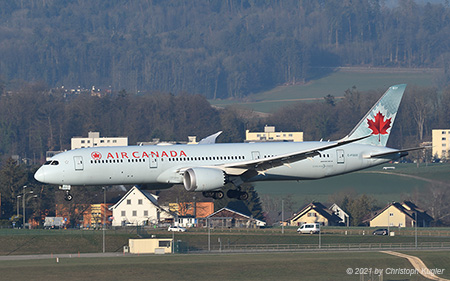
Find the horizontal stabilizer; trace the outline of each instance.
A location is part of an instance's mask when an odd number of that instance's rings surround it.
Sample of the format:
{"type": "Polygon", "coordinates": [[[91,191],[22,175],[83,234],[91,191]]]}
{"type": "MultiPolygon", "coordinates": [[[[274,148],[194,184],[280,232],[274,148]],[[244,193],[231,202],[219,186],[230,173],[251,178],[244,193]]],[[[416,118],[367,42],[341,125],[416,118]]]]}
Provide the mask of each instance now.
{"type": "Polygon", "coordinates": [[[427,147],[418,147],[414,148],[411,148],[402,150],[398,150],[387,152],[369,155],[364,157],[365,158],[367,159],[372,158],[388,158],[388,156],[401,154],[400,155],[400,157],[404,157],[407,156],[409,151],[413,151],[422,150],[426,148],[427,147]]]}

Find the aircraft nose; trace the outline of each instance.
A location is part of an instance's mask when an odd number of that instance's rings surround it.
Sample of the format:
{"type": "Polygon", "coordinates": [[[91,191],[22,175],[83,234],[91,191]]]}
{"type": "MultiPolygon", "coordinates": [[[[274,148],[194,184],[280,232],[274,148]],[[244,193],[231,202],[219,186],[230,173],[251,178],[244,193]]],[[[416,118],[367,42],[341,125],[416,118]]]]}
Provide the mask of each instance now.
{"type": "Polygon", "coordinates": [[[37,181],[41,182],[45,182],[45,169],[44,167],[40,167],[36,172],[34,175],[34,177],[37,181]]]}

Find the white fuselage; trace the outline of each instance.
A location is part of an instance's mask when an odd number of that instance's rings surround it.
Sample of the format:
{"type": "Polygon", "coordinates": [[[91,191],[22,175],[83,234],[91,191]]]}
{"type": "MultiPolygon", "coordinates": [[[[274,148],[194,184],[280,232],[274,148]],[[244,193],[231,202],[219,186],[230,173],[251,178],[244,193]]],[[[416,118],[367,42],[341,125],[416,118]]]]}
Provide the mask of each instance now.
{"type": "MultiPolygon", "coordinates": [[[[66,185],[79,185],[156,184],[183,184],[183,170],[194,167],[211,167],[273,157],[296,151],[312,149],[324,143],[320,142],[305,142],[301,143],[287,142],[274,142],[272,143],[242,143],[195,145],[162,145],[140,146],[84,148],[69,151],[56,155],[36,172],[35,177],[39,181],[51,184],[66,185]]],[[[358,144],[348,144],[335,148],[321,151],[319,155],[289,164],[273,168],[244,181],[285,180],[307,180],[316,179],[343,174],[381,164],[399,158],[395,154],[387,158],[367,158],[372,154],[396,151],[393,149],[377,146],[358,144]]]]}

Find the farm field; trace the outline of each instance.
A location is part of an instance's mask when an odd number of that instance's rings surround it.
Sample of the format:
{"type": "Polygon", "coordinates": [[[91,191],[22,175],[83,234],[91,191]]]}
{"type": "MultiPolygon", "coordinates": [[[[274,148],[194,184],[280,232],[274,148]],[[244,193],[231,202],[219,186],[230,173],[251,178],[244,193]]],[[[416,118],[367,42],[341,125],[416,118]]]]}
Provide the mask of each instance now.
{"type": "Polygon", "coordinates": [[[217,106],[226,106],[232,104],[239,104],[259,112],[269,113],[274,111],[283,106],[299,101],[309,101],[320,100],[329,94],[338,97],[342,97],[346,89],[352,88],[354,86],[361,91],[374,90],[378,89],[384,91],[390,86],[397,84],[407,84],[411,86],[432,86],[435,70],[418,70],[400,69],[402,70],[388,69],[352,68],[345,69],[345,68],[336,71],[325,77],[310,82],[304,85],[299,85],[279,86],[271,90],[247,96],[244,100],[210,100],[211,104],[217,106]]]}
{"type": "Polygon", "coordinates": [[[384,206],[387,202],[404,200],[413,196],[416,191],[426,191],[430,186],[443,184],[448,186],[450,182],[450,164],[420,164],[419,168],[414,164],[386,164],[384,165],[345,175],[317,180],[311,181],[307,181],[259,182],[255,183],[255,187],[260,197],[269,196],[280,199],[288,197],[292,199],[299,207],[303,204],[313,201],[328,202],[331,195],[335,194],[352,192],[358,194],[365,194],[371,196],[378,201],[380,205],[384,206]],[[393,166],[396,170],[383,170],[383,166],[393,166]]]}
{"type": "MultiPolygon", "coordinates": [[[[344,255],[336,252],[324,253],[269,253],[247,254],[218,254],[196,255],[162,255],[132,256],[105,258],[60,258],[57,264],[56,259],[14,261],[0,261],[0,273],[3,280],[131,280],[279,280],[369,280],[370,276],[366,275],[364,279],[356,271],[361,268],[384,270],[391,269],[413,269],[412,265],[405,259],[378,252],[352,252],[344,255]]],[[[404,252],[408,254],[415,254],[424,259],[429,268],[445,269],[439,277],[450,278],[448,267],[450,263],[448,250],[435,252],[404,252]]],[[[384,280],[424,280],[422,276],[415,274],[384,274],[384,280]]]]}

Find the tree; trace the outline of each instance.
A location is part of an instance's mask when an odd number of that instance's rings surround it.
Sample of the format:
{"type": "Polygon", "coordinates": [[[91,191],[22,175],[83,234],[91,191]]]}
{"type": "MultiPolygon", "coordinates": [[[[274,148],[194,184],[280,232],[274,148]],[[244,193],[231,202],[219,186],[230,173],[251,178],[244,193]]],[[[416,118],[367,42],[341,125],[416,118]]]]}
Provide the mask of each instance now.
{"type": "Polygon", "coordinates": [[[449,185],[442,183],[435,183],[427,186],[426,190],[422,191],[415,191],[408,199],[414,202],[417,202],[417,205],[425,207],[429,215],[433,217],[434,221],[433,223],[437,226],[450,226],[450,198],[449,185]]]}
{"type": "Polygon", "coordinates": [[[370,215],[370,213],[376,209],[375,199],[365,194],[363,194],[356,198],[348,198],[348,204],[345,210],[343,206],[342,208],[349,214],[352,226],[357,226],[362,225],[365,218],[370,215]]]}
{"type": "Polygon", "coordinates": [[[2,212],[4,212],[6,217],[10,217],[14,212],[14,208],[18,195],[20,195],[23,190],[23,186],[27,183],[27,174],[24,166],[17,163],[17,161],[9,157],[2,166],[0,170],[0,190],[2,202],[2,212]]]}

